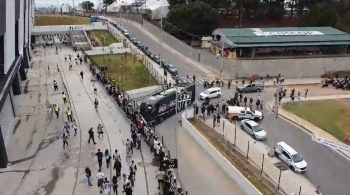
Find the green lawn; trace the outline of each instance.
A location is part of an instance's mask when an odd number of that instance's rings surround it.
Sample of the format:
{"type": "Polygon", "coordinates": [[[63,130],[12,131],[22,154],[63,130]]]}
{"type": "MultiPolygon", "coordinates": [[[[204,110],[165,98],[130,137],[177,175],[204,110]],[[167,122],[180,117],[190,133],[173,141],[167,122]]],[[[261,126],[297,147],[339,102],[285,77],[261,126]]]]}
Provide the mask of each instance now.
{"type": "Polygon", "coordinates": [[[99,40],[101,44],[104,44],[104,38],[102,37],[105,37],[105,46],[108,46],[112,44],[112,43],[116,43],[118,42],[112,35],[109,31],[105,30],[94,30],[93,33],[98,40],[99,40]]]}
{"type": "Polygon", "coordinates": [[[39,16],[35,16],[35,26],[43,26],[62,25],[78,25],[89,24],[91,23],[90,18],[83,17],[79,17],[62,15],[37,15],[39,16]]]}
{"type": "Polygon", "coordinates": [[[304,119],[318,127],[329,133],[338,139],[344,142],[344,136],[348,133],[350,133],[350,110],[349,106],[339,101],[335,100],[323,100],[321,101],[307,101],[297,102],[293,104],[288,103],[283,106],[284,109],[304,119]]]}
{"type": "MultiPolygon", "coordinates": [[[[126,59],[123,54],[113,54],[111,55],[106,55],[106,61],[108,72],[108,76],[111,80],[115,80],[116,86],[120,86],[125,91],[149,86],[158,85],[157,81],[154,78],[149,72],[147,68],[133,56],[130,54],[126,54],[126,59]]],[[[100,67],[105,65],[104,55],[98,55],[94,56],[90,56],[93,61],[100,67]]]]}

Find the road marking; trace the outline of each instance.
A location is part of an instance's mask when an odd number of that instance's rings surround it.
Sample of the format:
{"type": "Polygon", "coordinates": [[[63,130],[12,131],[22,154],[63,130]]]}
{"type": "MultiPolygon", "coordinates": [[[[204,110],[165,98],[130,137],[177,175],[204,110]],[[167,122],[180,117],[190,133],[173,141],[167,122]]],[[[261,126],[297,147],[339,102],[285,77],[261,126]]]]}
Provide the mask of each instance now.
{"type": "MultiPolygon", "coordinates": [[[[188,83],[193,83],[193,78],[191,77],[189,78],[185,77],[181,77],[179,78],[183,81],[181,82],[188,83]]],[[[203,84],[203,80],[200,78],[196,78],[195,84],[198,85],[202,85],[203,84]]]]}

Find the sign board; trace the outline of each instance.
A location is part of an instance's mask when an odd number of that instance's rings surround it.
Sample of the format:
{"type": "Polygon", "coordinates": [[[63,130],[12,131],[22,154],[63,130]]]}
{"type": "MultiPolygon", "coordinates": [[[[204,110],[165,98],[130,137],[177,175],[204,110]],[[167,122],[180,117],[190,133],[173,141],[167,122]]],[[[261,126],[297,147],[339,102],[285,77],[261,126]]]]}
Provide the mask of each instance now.
{"type": "Polygon", "coordinates": [[[163,169],[169,169],[178,168],[178,163],[177,159],[167,159],[169,160],[164,160],[161,162],[162,164],[163,169]]]}
{"type": "Polygon", "coordinates": [[[333,149],[341,151],[345,153],[349,153],[350,151],[350,146],[348,145],[336,142],[333,141],[326,138],[320,137],[319,137],[315,134],[312,135],[312,140],[318,143],[329,147],[333,149]]]}
{"type": "Polygon", "coordinates": [[[252,32],[257,36],[299,36],[316,35],[324,35],[324,34],[318,31],[287,31],[271,32],[255,31],[256,32],[252,32]]]}

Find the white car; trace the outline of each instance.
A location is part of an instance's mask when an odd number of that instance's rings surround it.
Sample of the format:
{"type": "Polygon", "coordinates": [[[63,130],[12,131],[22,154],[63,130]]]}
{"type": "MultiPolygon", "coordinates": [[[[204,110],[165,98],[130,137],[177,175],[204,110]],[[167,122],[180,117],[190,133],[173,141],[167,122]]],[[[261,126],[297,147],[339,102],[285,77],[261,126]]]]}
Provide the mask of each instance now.
{"type": "Polygon", "coordinates": [[[263,127],[254,121],[249,119],[246,119],[241,121],[241,126],[242,130],[246,131],[249,134],[256,140],[265,140],[267,139],[266,132],[265,132],[263,127]]]}
{"type": "Polygon", "coordinates": [[[287,165],[295,172],[300,173],[305,172],[307,169],[307,164],[303,157],[290,146],[284,142],[278,142],[274,148],[274,152],[276,157],[277,157],[287,165]]]}
{"type": "Polygon", "coordinates": [[[210,88],[201,93],[200,93],[199,97],[200,95],[200,99],[204,100],[208,97],[210,99],[214,98],[218,98],[222,95],[221,93],[221,89],[218,87],[212,87],[214,88],[210,88]]]}

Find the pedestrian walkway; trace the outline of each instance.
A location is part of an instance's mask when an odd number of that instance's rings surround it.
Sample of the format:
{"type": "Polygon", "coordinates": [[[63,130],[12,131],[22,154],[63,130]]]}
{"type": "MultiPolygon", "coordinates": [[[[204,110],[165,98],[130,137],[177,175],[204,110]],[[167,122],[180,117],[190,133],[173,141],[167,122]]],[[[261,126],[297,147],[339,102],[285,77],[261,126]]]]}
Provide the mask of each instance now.
{"type": "MultiPolygon", "coordinates": [[[[222,118],[221,121],[221,126],[216,125],[215,130],[222,135],[226,134],[226,138],[231,144],[235,144],[236,146],[244,155],[249,157],[249,161],[253,164],[259,169],[262,169],[261,165],[264,164],[263,171],[272,181],[275,184],[276,188],[279,181],[280,170],[281,172],[280,189],[286,193],[286,194],[299,193],[300,185],[302,189],[301,195],[309,195],[314,193],[315,188],[303,175],[295,173],[288,168],[279,170],[278,166],[281,161],[274,157],[269,157],[268,155],[270,146],[267,146],[262,142],[254,140],[251,136],[241,129],[239,121],[237,124],[237,126],[233,123],[226,119],[222,118]],[[264,154],[265,158],[262,158],[264,154]]],[[[206,118],[205,123],[210,126],[213,126],[213,113],[211,116],[206,118]]]]}
{"type": "MultiPolygon", "coordinates": [[[[8,147],[10,163],[8,168],[0,170],[0,195],[43,194],[57,194],[95,195],[99,193],[96,176],[98,168],[96,154],[98,148],[103,152],[108,149],[112,155],[117,148],[122,160],[122,168],[121,173],[129,174],[129,166],[126,162],[125,140],[130,137],[130,125],[101,86],[96,83],[98,92],[95,96],[90,74],[86,65],[76,65],[73,70],[69,71],[69,62],[65,62],[64,56],[70,54],[76,55],[71,48],[63,47],[57,56],[54,48],[47,48],[45,52],[39,51],[33,56],[33,63],[28,75],[36,75],[26,81],[22,87],[24,91],[32,85],[52,85],[54,79],[58,84],[58,92],[49,87],[46,92],[41,90],[24,93],[15,100],[21,106],[31,106],[37,111],[33,114],[19,113],[24,115],[17,120],[12,138],[8,147]],[[64,124],[67,120],[66,111],[69,106],[72,110],[73,117],[76,121],[78,128],[78,135],[74,136],[71,130],[67,148],[63,149],[62,133],[64,124]],[[104,139],[97,139],[96,127],[99,123],[105,126],[105,134],[104,139]],[[92,143],[88,144],[88,130],[92,127],[95,133],[96,146],[92,143]],[[91,169],[93,186],[89,187],[86,179],[85,170],[87,166],[91,169]],[[58,104],[60,108],[60,114],[57,119],[52,110],[52,104],[58,104]],[[100,102],[97,113],[93,105],[93,101],[96,97],[100,102]],[[62,92],[67,93],[68,103],[63,104],[62,92]],[[84,72],[84,78],[80,79],[80,71],[84,72]],[[48,75],[47,64],[51,69],[48,75]],[[56,65],[60,71],[58,73],[56,65]]],[[[142,153],[135,149],[132,157],[138,168],[136,175],[136,180],[133,194],[156,194],[158,191],[155,177],[158,167],[152,165],[153,156],[147,146],[142,144],[142,153]]],[[[106,168],[105,160],[103,160],[102,171],[109,180],[116,172],[110,168],[106,168]]],[[[123,180],[118,181],[118,192],[122,193],[123,180]]]]}
{"type": "MultiPolygon", "coordinates": [[[[190,78],[184,77],[179,77],[181,81],[181,82],[186,83],[193,83],[193,79],[191,76],[190,78]]],[[[197,85],[203,85],[204,81],[202,78],[196,78],[195,83],[197,85]]]]}

